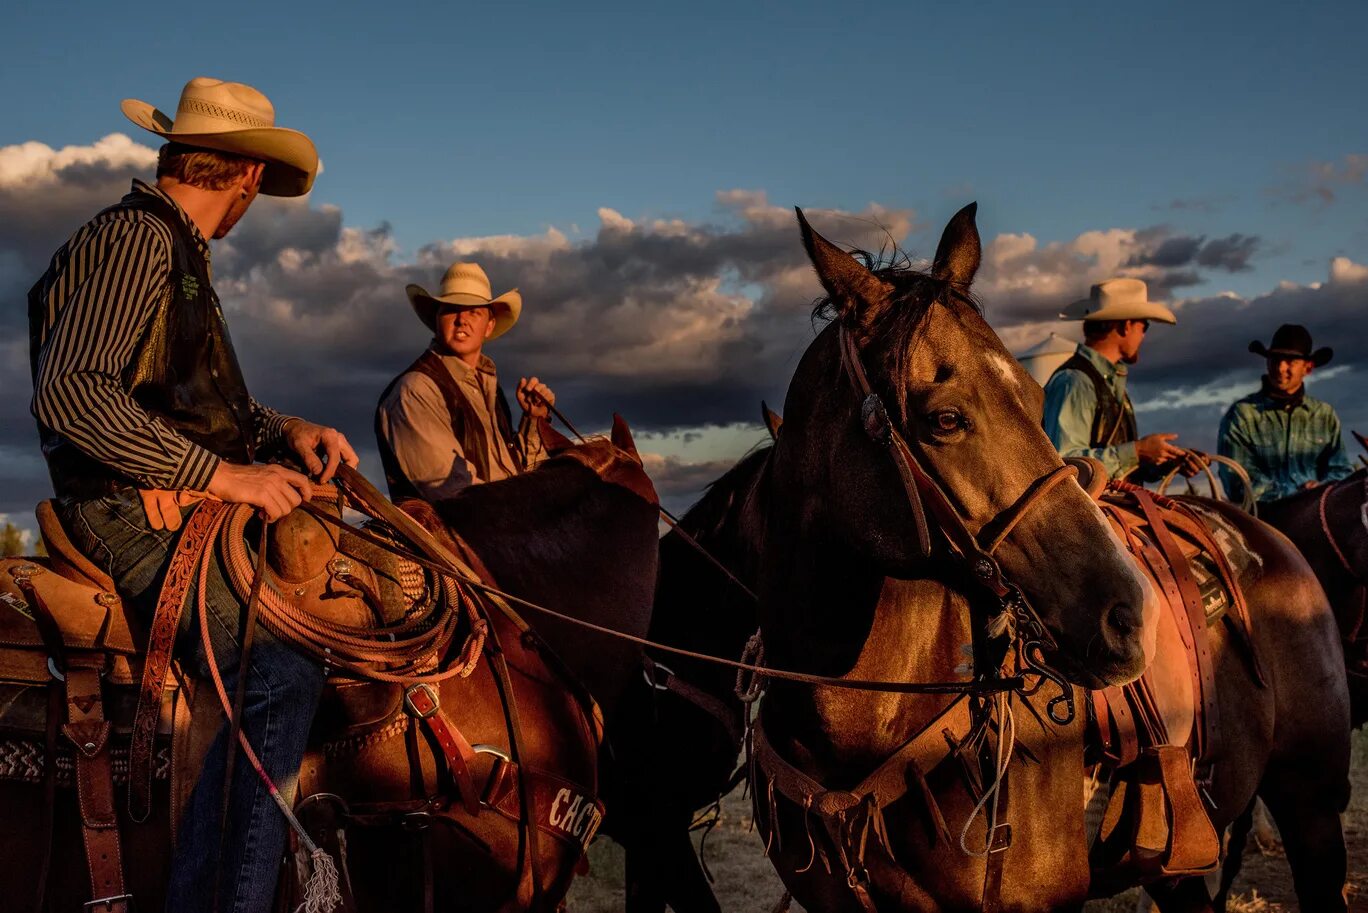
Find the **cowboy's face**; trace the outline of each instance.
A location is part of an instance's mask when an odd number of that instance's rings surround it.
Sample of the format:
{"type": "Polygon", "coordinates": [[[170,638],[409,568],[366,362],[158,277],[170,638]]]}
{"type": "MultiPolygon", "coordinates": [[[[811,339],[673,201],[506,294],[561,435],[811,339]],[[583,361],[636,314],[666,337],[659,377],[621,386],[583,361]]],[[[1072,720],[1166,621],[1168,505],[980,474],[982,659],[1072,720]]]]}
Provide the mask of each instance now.
{"type": "Polygon", "coordinates": [[[444,304],[438,315],[436,325],[438,338],[447,351],[466,360],[477,358],[485,341],[492,335],[495,325],[493,309],[487,306],[464,307],[444,304]]]}
{"type": "Polygon", "coordinates": [[[1149,326],[1149,320],[1127,320],[1121,330],[1120,335],[1120,348],[1121,360],[1128,365],[1137,363],[1140,347],[1144,340],[1149,326]]]}
{"type": "Polygon", "coordinates": [[[1305,378],[1314,369],[1314,364],[1310,359],[1281,355],[1268,355],[1267,360],[1267,375],[1272,385],[1282,393],[1292,394],[1301,388],[1305,378]]]}
{"type": "Polygon", "coordinates": [[[232,189],[236,191],[229,209],[213,233],[213,240],[221,239],[228,234],[244,214],[258,195],[265,166],[259,162],[252,165],[247,172],[232,189]]]}

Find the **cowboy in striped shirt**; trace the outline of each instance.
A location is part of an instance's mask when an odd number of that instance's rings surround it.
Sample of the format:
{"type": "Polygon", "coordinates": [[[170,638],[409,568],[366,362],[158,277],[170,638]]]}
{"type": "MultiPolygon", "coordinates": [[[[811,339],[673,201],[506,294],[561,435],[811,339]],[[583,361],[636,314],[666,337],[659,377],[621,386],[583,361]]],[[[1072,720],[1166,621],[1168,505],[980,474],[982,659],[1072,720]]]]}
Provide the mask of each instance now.
{"type": "MultiPolygon", "coordinates": [[[[264,95],[245,85],[199,78],[186,85],[174,121],[145,103],[127,99],[122,108],[132,121],[169,141],[160,149],[155,186],[135,180],[130,193],[77,231],[57,253],[29,296],[34,413],[57,497],[56,510],[74,544],[112,577],[127,604],[149,621],[191,492],[255,506],[269,520],[279,519],[311,495],[310,477],[278,465],[254,463],[269,450],[295,455],[319,481],[328,481],[341,460],[355,466],[358,458],[339,431],[275,412],[249,397],[211,281],[208,238],[224,238],[260,193],[294,197],[308,192],[318,167],[315,147],[304,134],[274,126],[274,110],[264,95]]],[[[224,858],[218,858],[227,732],[226,724],[211,748],[180,824],[166,907],[178,911],[209,910],[216,892],[222,912],[270,910],[285,837],[284,823],[250,765],[235,764],[224,858]]],[[[272,780],[289,783],[298,770],[324,680],[322,667],[260,630],[251,660],[242,725],[272,780]]],[[[217,656],[236,657],[235,637],[244,607],[214,562],[203,596],[217,656]]],[[[209,670],[199,642],[180,659],[185,670],[205,679],[209,670]]],[[[231,661],[223,676],[233,691],[237,672],[231,661]]]]}

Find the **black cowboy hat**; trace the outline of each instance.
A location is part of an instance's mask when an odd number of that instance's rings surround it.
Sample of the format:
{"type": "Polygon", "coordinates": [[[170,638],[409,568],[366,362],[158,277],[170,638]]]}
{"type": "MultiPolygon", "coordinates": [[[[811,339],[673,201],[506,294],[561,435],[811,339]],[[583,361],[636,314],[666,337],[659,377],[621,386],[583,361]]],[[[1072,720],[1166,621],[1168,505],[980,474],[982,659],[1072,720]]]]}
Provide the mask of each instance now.
{"type": "Polygon", "coordinates": [[[1249,351],[1262,357],[1279,356],[1298,358],[1310,360],[1317,368],[1330,361],[1334,352],[1329,346],[1313,350],[1311,335],[1303,325],[1283,324],[1274,334],[1271,344],[1266,347],[1258,339],[1249,343],[1249,351]]]}

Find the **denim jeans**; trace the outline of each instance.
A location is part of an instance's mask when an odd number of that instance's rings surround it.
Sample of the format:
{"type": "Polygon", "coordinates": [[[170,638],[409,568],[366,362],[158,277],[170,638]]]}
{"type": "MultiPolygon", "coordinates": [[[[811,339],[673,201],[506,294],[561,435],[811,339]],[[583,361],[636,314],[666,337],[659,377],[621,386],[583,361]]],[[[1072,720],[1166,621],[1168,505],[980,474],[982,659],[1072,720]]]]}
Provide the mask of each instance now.
{"type": "MultiPolygon", "coordinates": [[[[182,818],[170,878],[166,910],[183,913],[212,910],[214,874],[219,873],[219,913],[265,913],[271,909],[288,827],[252,766],[240,752],[235,762],[222,860],[219,856],[228,727],[225,720],[212,744],[182,818]]],[[[324,680],[322,667],[258,627],[253,644],[241,727],[269,775],[289,801],[292,796],[324,680]]],[[[178,533],[149,528],[139,496],[130,490],[89,501],[58,501],[58,512],[74,545],[111,576],[130,607],[149,625],[178,533]]],[[[230,700],[235,694],[239,662],[238,626],[245,607],[226,580],[220,561],[209,570],[206,599],[211,641],[230,700]]],[[[199,633],[195,576],[176,653],[184,669],[206,685],[198,712],[220,713],[209,679],[208,665],[199,633]]]]}

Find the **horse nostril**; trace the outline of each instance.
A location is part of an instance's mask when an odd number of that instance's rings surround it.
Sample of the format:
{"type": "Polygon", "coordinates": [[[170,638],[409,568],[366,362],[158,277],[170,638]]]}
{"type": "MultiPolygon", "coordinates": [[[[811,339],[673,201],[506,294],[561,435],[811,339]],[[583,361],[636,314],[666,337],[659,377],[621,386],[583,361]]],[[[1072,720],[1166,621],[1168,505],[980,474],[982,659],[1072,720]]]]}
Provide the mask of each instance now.
{"type": "Polygon", "coordinates": [[[1132,636],[1143,628],[1143,616],[1141,608],[1125,602],[1115,604],[1107,611],[1104,621],[1104,626],[1108,632],[1113,632],[1118,636],[1124,638],[1132,636]]]}

